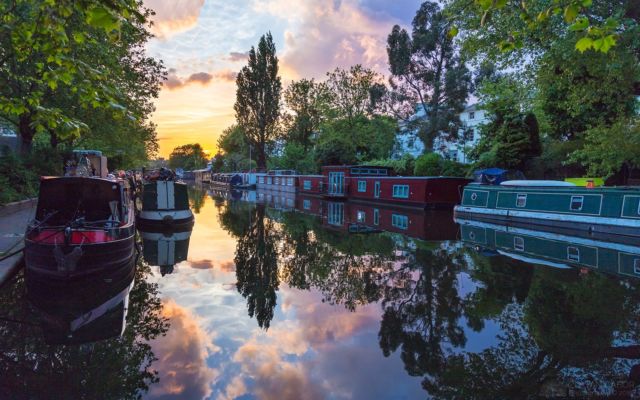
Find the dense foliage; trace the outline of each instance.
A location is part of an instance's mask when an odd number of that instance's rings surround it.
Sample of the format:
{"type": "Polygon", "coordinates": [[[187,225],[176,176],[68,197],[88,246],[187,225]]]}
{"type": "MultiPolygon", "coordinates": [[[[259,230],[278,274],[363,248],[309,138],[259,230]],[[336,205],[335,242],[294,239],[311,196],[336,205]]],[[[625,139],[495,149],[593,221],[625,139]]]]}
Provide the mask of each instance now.
{"type": "Polygon", "coordinates": [[[208,159],[200,144],[197,143],[193,144],[188,144],[176,147],[170,155],[169,162],[169,166],[172,168],[181,168],[185,170],[191,170],[202,169],[207,165],[208,159]]]}

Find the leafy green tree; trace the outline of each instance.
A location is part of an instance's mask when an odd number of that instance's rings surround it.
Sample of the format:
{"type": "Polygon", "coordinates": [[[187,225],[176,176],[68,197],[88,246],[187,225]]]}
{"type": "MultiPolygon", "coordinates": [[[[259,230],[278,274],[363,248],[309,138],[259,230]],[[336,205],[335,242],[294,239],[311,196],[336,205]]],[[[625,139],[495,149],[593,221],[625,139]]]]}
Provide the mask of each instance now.
{"type": "Polygon", "coordinates": [[[248,65],[242,68],[237,77],[236,83],[237,87],[234,109],[236,113],[236,120],[245,132],[246,136],[256,151],[258,168],[265,169],[267,165],[267,146],[269,142],[275,139],[278,134],[278,123],[280,115],[281,80],[278,74],[278,59],[276,55],[276,49],[270,32],[260,38],[257,51],[253,46],[249,53],[248,65]]]}
{"type": "Polygon", "coordinates": [[[437,3],[425,1],[417,12],[413,20],[411,35],[398,25],[394,26],[387,40],[387,51],[391,75],[390,80],[391,90],[390,97],[394,114],[405,120],[410,128],[417,128],[427,151],[432,149],[435,138],[442,133],[447,134],[452,138],[456,137],[461,124],[458,115],[463,110],[471,85],[471,77],[465,65],[460,59],[452,38],[448,34],[448,21],[437,3]],[[416,111],[416,103],[426,114],[425,118],[409,119],[416,111]]]}
{"type": "Polygon", "coordinates": [[[381,105],[382,97],[385,91],[381,75],[372,70],[359,64],[352,66],[348,71],[337,67],[334,71],[327,73],[326,86],[328,90],[329,100],[329,115],[332,120],[345,120],[348,126],[352,126],[359,122],[363,116],[373,116],[378,110],[381,105]]]}
{"type": "Polygon", "coordinates": [[[537,117],[531,112],[522,112],[532,105],[527,91],[527,87],[511,75],[504,75],[492,80],[485,80],[479,90],[479,95],[483,109],[489,114],[489,122],[481,126],[481,138],[477,145],[470,153],[470,158],[477,161],[479,166],[489,167],[494,166],[503,168],[524,170],[528,161],[541,154],[542,148],[537,117]]]}
{"type": "Polygon", "coordinates": [[[428,153],[420,156],[416,159],[414,170],[414,175],[419,176],[440,176],[442,169],[442,163],[443,161],[442,156],[436,153],[428,153]]]}
{"type": "Polygon", "coordinates": [[[588,168],[587,173],[591,176],[610,176],[626,165],[632,168],[640,168],[640,119],[636,117],[629,120],[623,119],[615,122],[610,126],[596,126],[585,131],[583,148],[577,150],[571,154],[571,161],[577,161],[588,168]]]}
{"type": "Polygon", "coordinates": [[[294,142],[302,146],[305,151],[309,149],[313,142],[314,135],[318,134],[321,122],[325,119],[327,103],[329,96],[328,90],[325,83],[318,83],[311,79],[300,79],[302,80],[292,82],[287,88],[284,93],[285,104],[292,113],[288,113],[283,116],[287,139],[289,143],[294,142]]]}
{"type": "Polygon", "coordinates": [[[307,150],[301,145],[295,142],[290,142],[285,145],[279,165],[280,168],[294,170],[300,173],[318,173],[318,166],[315,160],[315,154],[312,150],[307,150]]]}
{"type": "Polygon", "coordinates": [[[319,138],[316,149],[316,157],[321,165],[344,164],[350,164],[369,159],[376,159],[389,157],[394,144],[397,127],[396,121],[389,117],[383,116],[368,117],[360,114],[360,117],[335,119],[322,124],[322,133],[319,138]]]}
{"type": "Polygon", "coordinates": [[[0,15],[2,19],[0,26],[0,113],[15,124],[20,135],[23,153],[29,153],[34,135],[39,131],[53,130],[62,137],[77,136],[79,132],[87,130],[88,118],[82,120],[71,114],[72,107],[60,108],[46,100],[71,92],[75,100],[74,108],[103,108],[125,113],[126,109],[118,101],[119,87],[111,76],[109,67],[88,58],[86,50],[102,46],[117,46],[122,31],[128,29],[139,29],[147,20],[148,14],[140,11],[141,4],[134,0],[98,1],[74,1],[70,0],[52,1],[39,0],[35,1],[18,0],[0,2],[0,15]]]}
{"type": "Polygon", "coordinates": [[[250,151],[250,143],[243,128],[239,124],[234,124],[224,130],[222,134],[218,139],[218,148],[223,151],[224,167],[223,169],[228,172],[242,170],[242,169],[253,168],[253,164],[249,161],[250,151]]]}
{"type": "Polygon", "coordinates": [[[197,143],[193,144],[188,144],[176,147],[170,155],[169,162],[169,166],[172,168],[182,168],[186,170],[192,170],[204,168],[206,165],[208,160],[200,144],[197,143]]]}

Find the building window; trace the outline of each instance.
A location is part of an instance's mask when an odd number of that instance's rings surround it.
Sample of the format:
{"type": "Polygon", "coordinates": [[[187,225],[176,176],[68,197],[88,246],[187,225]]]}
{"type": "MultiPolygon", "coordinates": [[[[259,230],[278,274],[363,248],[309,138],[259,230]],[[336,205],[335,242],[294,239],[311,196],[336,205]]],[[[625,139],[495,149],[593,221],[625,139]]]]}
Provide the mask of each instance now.
{"type": "Polygon", "coordinates": [[[475,117],[475,112],[469,112],[469,119],[474,119],[475,117]]]}
{"type": "Polygon", "coordinates": [[[521,237],[516,236],[515,238],[514,236],[514,249],[517,251],[524,251],[524,239],[521,237]]]}
{"type": "Polygon", "coordinates": [[[568,247],[567,248],[567,260],[577,262],[581,261],[580,260],[580,253],[578,248],[576,247],[570,246],[568,247]]]}
{"type": "Polygon", "coordinates": [[[525,207],[526,205],[527,194],[517,194],[516,203],[516,207],[525,207]]]}
{"type": "Polygon", "coordinates": [[[408,221],[408,216],[395,214],[392,214],[392,226],[401,229],[405,230],[408,229],[409,219],[408,221]]]}
{"type": "Polygon", "coordinates": [[[392,196],[396,198],[408,198],[409,196],[409,185],[393,185],[393,189],[392,196]]]}
{"type": "Polygon", "coordinates": [[[581,211],[583,206],[584,198],[583,196],[573,196],[571,197],[571,201],[570,210],[573,211],[581,211]]]}
{"type": "Polygon", "coordinates": [[[366,192],[366,181],[362,180],[359,180],[358,183],[358,192],[366,192]]]}
{"type": "Polygon", "coordinates": [[[311,207],[311,201],[307,199],[303,200],[303,207],[305,210],[309,210],[311,207]]]}
{"type": "Polygon", "coordinates": [[[374,209],[373,214],[373,221],[374,225],[379,225],[379,209],[374,209]]]}
{"type": "Polygon", "coordinates": [[[306,190],[311,190],[311,181],[309,180],[305,180],[303,183],[303,189],[306,190]]]}
{"type": "Polygon", "coordinates": [[[359,211],[361,210],[357,211],[357,222],[360,223],[364,223],[366,219],[366,213],[363,211],[359,211]]]}

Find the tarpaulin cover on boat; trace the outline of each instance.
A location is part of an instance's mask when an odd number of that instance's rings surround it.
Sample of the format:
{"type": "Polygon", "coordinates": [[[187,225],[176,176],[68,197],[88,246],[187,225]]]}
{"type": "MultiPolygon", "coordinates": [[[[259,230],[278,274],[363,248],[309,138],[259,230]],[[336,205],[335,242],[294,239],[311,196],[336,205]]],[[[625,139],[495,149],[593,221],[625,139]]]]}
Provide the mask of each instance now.
{"type": "Polygon", "coordinates": [[[499,185],[502,182],[508,180],[521,179],[525,179],[525,178],[521,171],[505,170],[498,168],[489,168],[487,169],[478,170],[474,172],[474,178],[475,182],[485,184],[499,185]]]}
{"type": "Polygon", "coordinates": [[[109,202],[114,201],[121,202],[121,194],[119,185],[115,182],[103,179],[75,177],[62,177],[60,178],[46,178],[41,181],[36,218],[41,221],[46,218],[51,212],[56,211],[47,221],[47,225],[63,225],[76,218],[83,217],[88,221],[108,220],[112,213],[109,202]]]}

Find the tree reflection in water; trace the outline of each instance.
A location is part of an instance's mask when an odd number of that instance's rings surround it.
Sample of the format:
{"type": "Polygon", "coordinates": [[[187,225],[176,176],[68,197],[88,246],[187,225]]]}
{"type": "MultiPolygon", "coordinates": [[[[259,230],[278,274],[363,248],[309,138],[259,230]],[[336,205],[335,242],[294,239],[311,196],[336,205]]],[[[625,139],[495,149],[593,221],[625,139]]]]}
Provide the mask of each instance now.
{"type": "Polygon", "coordinates": [[[326,302],[342,305],[353,312],[361,305],[379,301],[383,311],[379,334],[379,344],[385,357],[399,350],[408,374],[422,377],[423,388],[434,398],[510,399],[542,396],[613,395],[624,397],[639,395],[640,363],[639,328],[640,318],[639,295],[636,281],[574,269],[562,270],[533,265],[504,257],[487,257],[453,242],[427,243],[392,234],[353,234],[327,229],[320,219],[299,213],[273,213],[261,205],[234,202],[219,206],[221,224],[239,239],[236,254],[237,288],[247,300],[250,315],[255,316],[261,327],[268,328],[273,316],[280,280],[292,288],[321,291],[326,302]],[[469,351],[467,343],[470,337],[489,328],[488,334],[496,338],[479,350],[469,351]]]}
{"type": "MultiPolygon", "coordinates": [[[[130,292],[126,327],[122,336],[100,341],[81,344],[48,344],[43,331],[48,325],[47,317],[26,300],[26,284],[24,275],[20,274],[0,290],[0,391],[0,398],[27,399],[57,397],[55,398],[122,399],[138,398],[159,378],[151,366],[156,359],[148,342],[167,331],[168,323],[161,315],[162,308],[156,285],[147,282],[145,278],[150,272],[149,267],[141,263],[135,269],[135,282],[130,292]]],[[[94,283],[92,289],[96,290],[98,285],[94,283]]],[[[87,301],[92,301],[88,294],[87,301]]]]}

